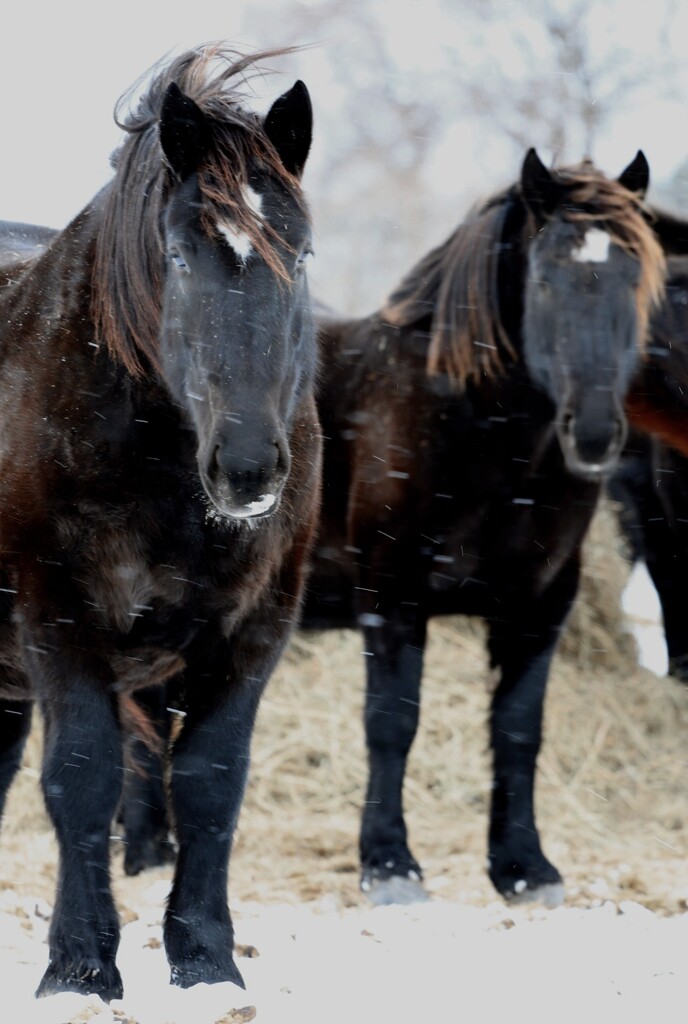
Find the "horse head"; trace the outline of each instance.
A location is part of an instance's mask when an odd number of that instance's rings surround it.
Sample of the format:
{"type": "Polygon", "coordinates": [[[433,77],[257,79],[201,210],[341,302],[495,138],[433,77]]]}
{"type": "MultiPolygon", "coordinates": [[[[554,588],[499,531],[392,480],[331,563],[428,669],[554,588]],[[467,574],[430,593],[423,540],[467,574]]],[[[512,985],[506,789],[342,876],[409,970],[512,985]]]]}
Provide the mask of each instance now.
{"type": "Polygon", "coordinates": [[[642,212],[641,203],[649,182],[649,168],[641,151],[616,181],[607,179],[587,163],[568,172],[550,172],[531,148],[522,167],[520,190],[527,212],[524,243],[526,255],[522,333],[524,358],[531,378],[547,393],[555,408],[555,427],[568,470],[576,475],[596,481],[613,470],[628,435],[624,401],[630,382],[642,359],[651,307],[661,294],[663,256],[642,212]]]}
{"type": "Polygon", "coordinates": [[[198,471],[212,514],[231,519],[254,519],[274,512],[290,470],[290,422],[314,364],[314,339],[305,269],[311,248],[309,220],[298,185],[311,141],[311,105],[306,87],[300,82],[275,102],[260,126],[235,125],[218,140],[214,121],[172,81],[165,92],[159,124],[159,142],[169,169],[169,192],[163,219],[165,260],[159,345],[161,369],[174,400],[183,408],[196,434],[198,471]]]}
{"type": "MultiPolygon", "coordinates": [[[[196,468],[211,515],[227,520],[252,520],[276,512],[291,465],[290,437],[298,411],[310,393],[315,367],[316,343],[305,269],[311,249],[310,220],[300,182],[311,143],[312,113],[308,90],[300,81],[274,102],[264,119],[242,107],[241,83],[260,55],[240,59],[219,47],[184,54],[157,74],[136,107],[117,120],[128,136],[114,157],[115,179],[103,195],[92,290],[98,338],[133,377],[161,383],[195,436],[196,468]]],[[[118,110],[130,102],[125,95],[118,110]]]]}

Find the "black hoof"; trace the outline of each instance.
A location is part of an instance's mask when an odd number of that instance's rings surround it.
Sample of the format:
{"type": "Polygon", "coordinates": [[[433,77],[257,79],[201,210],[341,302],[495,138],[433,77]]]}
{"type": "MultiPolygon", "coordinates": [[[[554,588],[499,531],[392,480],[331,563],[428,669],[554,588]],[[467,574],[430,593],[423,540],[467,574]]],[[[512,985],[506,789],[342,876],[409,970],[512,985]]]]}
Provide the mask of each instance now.
{"type": "Polygon", "coordinates": [[[558,871],[539,851],[537,855],[508,858],[491,857],[489,864],[489,877],[499,894],[507,901],[514,904],[539,901],[550,907],[558,906],[563,902],[565,891],[562,878],[558,871]]]}
{"type": "Polygon", "coordinates": [[[189,988],[199,983],[214,984],[229,982],[245,990],[246,987],[241,974],[233,961],[221,966],[201,959],[196,959],[187,963],[171,964],[170,984],[183,988],[189,988]]]}
{"type": "Polygon", "coordinates": [[[36,992],[36,997],[44,997],[69,992],[73,992],[83,995],[96,995],[106,1002],[115,999],[121,999],[123,995],[123,987],[120,974],[114,962],[105,963],[94,960],[87,960],[76,963],[63,961],[59,958],[50,962],[36,992]]]}
{"type": "Polygon", "coordinates": [[[361,890],[374,905],[408,904],[427,901],[429,896],[423,886],[421,869],[411,857],[406,857],[402,860],[387,859],[381,865],[363,866],[360,885],[361,890]]]}
{"type": "Polygon", "coordinates": [[[559,907],[565,899],[565,888],[562,881],[531,887],[532,886],[519,887],[518,891],[503,893],[504,897],[510,904],[519,904],[533,902],[539,902],[549,908],[559,907]]]}
{"type": "Polygon", "coordinates": [[[361,882],[361,889],[372,903],[377,906],[396,905],[403,905],[428,901],[430,897],[424,888],[419,878],[391,876],[387,878],[363,878],[361,882]]]}

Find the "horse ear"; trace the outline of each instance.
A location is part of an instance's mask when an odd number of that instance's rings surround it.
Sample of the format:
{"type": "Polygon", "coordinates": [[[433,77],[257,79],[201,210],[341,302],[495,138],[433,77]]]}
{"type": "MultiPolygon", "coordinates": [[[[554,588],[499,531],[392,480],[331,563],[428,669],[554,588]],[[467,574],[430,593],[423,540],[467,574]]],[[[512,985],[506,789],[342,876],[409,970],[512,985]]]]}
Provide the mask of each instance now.
{"type": "Polygon", "coordinates": [[[617,179],[620,184],[630,191],[639,194],[642,199],[645,195],[649,186],[650,175],[649,164],[642,150],[638,150],[636,156],[617,179]]]}
{"type": "Polygon", "coordinates": [[[286,169],[293,174],[301,176],[310,148],[312,136],[312,106],[308,91],[303,81],[297,80],[293,87],[274,102],[264,121],[264,130],[277,151],[286,169]]]}
{"type": "Polygon", "coordinates": [[[181,180],[186,179],[198,166],[207,148],[209,133],[206,117],[194,101],[185,95],[173,81],[167,88],[162,105],[159,126],[160,143],[164,154],[175,175],[181,180]]]}
{"type": "Polygon", "coordinates": [[[521,172],[521,194],[526,205],[537,215],[544,217],[550,216],[562,200],[563,188],[561,184],[542,162],[535,149],[531,147],[528,151],[524,159],[521,172]]]}

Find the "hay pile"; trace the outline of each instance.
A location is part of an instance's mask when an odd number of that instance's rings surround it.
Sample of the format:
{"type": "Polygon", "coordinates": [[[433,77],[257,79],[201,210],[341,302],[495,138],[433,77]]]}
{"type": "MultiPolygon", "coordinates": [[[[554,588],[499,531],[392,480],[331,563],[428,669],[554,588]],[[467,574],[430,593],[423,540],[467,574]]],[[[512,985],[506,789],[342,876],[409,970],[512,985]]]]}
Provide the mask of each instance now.
{"type": "MultiPolygon", "coordinates": [[[[619,613],[620,594],[628,576],[612,512],[605,506],[597,516],[588,544],[581,594],[556,660],[548,691],[544,744],[539,763],[537,808],[545,851],[566,877],[569,902],[587,906],[608,896],[635,899],[665,914],[685,908],[688,895],[688,803],[686,796],[688,721],[688,687],[636,668],[632,639],[624,631],[619,613]]],[[[297,635],[264,697],[255,734],[252,771],[232,862],[232,898],[265,902],[333,899],[342,906],[362,902],[357,885],[357,827],[366,771],[362,727],[363,663],[356,633],[333,632],[315,636],[297,635]]],[[[495,898],[484,871],[490,778],[486,723],[489,701],[483,626],[479,621],[450,619],[432,621],[423,692],[420,731],[412,752],[405,796],[412,849],[423,865],[429,888],[447,898],[482,905],[495,898]]],[[[36,734],[27,749],[25,769],[11,793],[0,851],[1,884],[36,894],[38,874],[45,873],[43,894],[52,899],[54,846],[36,788],[40,741],[36,734]]],[[[124,880],[118,862],[115,869],[120,905],[126,906],[156,875],[124,880]]]]}

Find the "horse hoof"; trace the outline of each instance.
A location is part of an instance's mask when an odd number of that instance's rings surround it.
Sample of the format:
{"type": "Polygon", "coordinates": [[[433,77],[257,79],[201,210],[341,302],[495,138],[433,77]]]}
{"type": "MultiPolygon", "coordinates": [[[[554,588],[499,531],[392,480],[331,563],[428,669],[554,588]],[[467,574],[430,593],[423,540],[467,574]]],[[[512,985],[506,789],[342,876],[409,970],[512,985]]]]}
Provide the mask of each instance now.
{"type": "Polygon", "coordinates": [[[83,995],[97,995],[106,1003],[113,999],[121,999],[123,995],[123,985],[119,971],[114,963],[106,964],[91,961],[62,963],[58,958],[50,962],[36,991],[36,997],[40,998],[68,992],[73,992],[83,995]]]}
{"type": "Polygon", "coordinates": [[[202,983],[213,985],[229,982],[242,990],[246,988],[242,975],[234,963],[222,966],[208,962],[204,963],[198,959],[191,962],[171,965],[170,984],[179,988],[188,989],[202,983]]]}
{"type": "Polygon", "coordinates": [[[364,877],[361,883],[361,889],[372,903],[379,906],[394,905],[404,905],[421,902],[428,902],[429,896],[418,877],[392,875],[386,878],[364,877]]]}
{"type": "Polygon", "coordinates": [[[519,882],[515,883],[518,888],[504,894],[506,901],[511,904],[521,904],[539,902],[550,909],[560,906],[563,902],[565,897],[565,888],[562,882],[545,883],[531,888],[527,885],[519,887],[519,882]]]}

